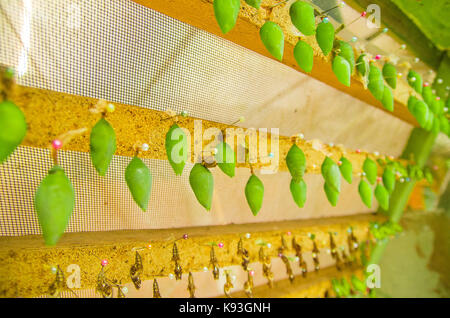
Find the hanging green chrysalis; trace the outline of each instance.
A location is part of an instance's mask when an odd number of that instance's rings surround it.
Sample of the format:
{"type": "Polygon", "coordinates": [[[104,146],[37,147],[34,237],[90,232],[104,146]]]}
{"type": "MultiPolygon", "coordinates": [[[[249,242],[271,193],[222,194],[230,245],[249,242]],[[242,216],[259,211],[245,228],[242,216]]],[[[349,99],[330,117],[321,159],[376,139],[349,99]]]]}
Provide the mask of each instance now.
{"type": "Polygon", "coordinates": [[[408,110],[412,113],[414,106],[414,105],[418,100],[415,96],[411,95],[410,95],[407,102],[407,106],[408,110]]]}
{"type": "Polygon", "coordinates": [[[267,20],[260,30],[260,37],[263,43],[266,48],[271,54],[273,56],[280,61],[282,61],[284,49],[284,34],[280,26],[275,23],[267,20]]]}
{"type": "Polygon", "coordinates": [[[352,168],[352,164],[347,158],[343,157],[341,157],[339,161],[340,161],[339,169],[344,179],[350,184],[352,183],[352,172],[353,174],[352,168]]]}
{"type": "Polygon", "coordinates": [[[444,106],[443,102],[439,99],[435,99],[435,98],[429,103],[427,103],[427,104],[432,112],[437,115],[441,114],[443,111],[444,106]]]}
{"type": "MultiPolygon", "coordinates": [[[[415,102],[412,99],[410,111],[414,117],[415,117],[419,124],[422,128],[426,127],[426,125],[429,119],[430,113],[429,109],[426,103],[421,100],[416,99],[415,102]]],[[[409,108],[409,104],[408,102],[408,106],[409,108]]]]}
{"type": "Polygon", "coordinates": [[[246,3],[251,6],[257,9],[261,8],[260,7],[260,3],[261,5],[262,0],[245,0],[246,3]]]}
{"type": "Polygon", "coordinates": [[[389,194],[385,187],[383,185],[379,184],[378,183],[375,189],[375,196],[381,208],[386,211],[389,209],[389,194]]]}
{"type": "Polygon", "coordinates": [[[324,55],[327,56],[331,51],[333,47],[335,32],[334,26],[330,23],[328,19],[324,19],[321,23],[319,23],[316,29],[316,40],[324,55]]]}
{"type": "Polygon", "coordinates": [[[141,159],[136,156],[130,161],[125,171],[125,180],[134,200],[138,205],[144,212],[147,210],[151,192],[152,182],[152,176],[150,170],[141,159]]]}
{"type": "Polygon", "coordinates": [[[352,286],[353,284],[353,289],[360,292],[361,293],[365,293],[367,288],[365,282],[362,281],[354,275],[352,275],[351,280],[352,286]]]}
{"type": "Polygon", "coordinates": [[[393,112],[394,108],[394,103],[393,94],[391,89],[389,86],[385,85],[384,87],[384,91],[382,101],[381,99],[382,104],[387,111],[393,112]]]}
{"type": "Polygon", "coordinates": [[[350,68],[350,74],[352,73],[355,66],[355,61],[353,47],[348,43],[344,41],[340,40],[339,40],[335,43],[337,43],[338,53],[339,51],[338,55],[346,59],[349,64],[350,68]]]}
{"type": "Polygon", "coordinates": [[[228,33],[235,26],[238,15],[240,8],[240,0],[214,0],[213,4],[215,16],[221,30],[223,34],[228,33]]]}
{"type": "Polygon", "coordinates": [[[440,124],[440,128],[441,132],[447,135],[450,133],[450,128],[448,120],[445,116],[446,115],[440,115],[439,118],[440,124]]]}
{"type": "Polygon", "coordinates": [[[351,287],[347,280],[345,278],[341,278],[341,286],[343,294],[344,298],[345,297],[349,296],[351,291],[351,287]]]}
{"type": "Polygon", "coordinates": [[[75,203],[75,195],[74,190],[70,181],[67,177],[64,171],[60,166],[55,164],[46,177],[41,182],[35,194],[34,202],[40,225],[46,245],[55,245],[63,234],[67,226],[73,211],[75,203]]]}
{"type": "Polygon", "coordinates": [[[308,73],[310,73],[312,69],[313,65],[313,59],[314,55],[312,47],[307,43],[305,41],[299,40],[294,48],[294,56],[296,60],[297,63],[302,70],[308,73]]]}
{"type": "Polygon", "coordinates": [[[372,190],[370,186],[365,180],[361,180],[358,187],[358,191],[362,201],[368,208],[371,208],[372,202],[372,190]]]}
{"type": "Polygon", "coordinates": [[[386,62],[383,67],[382,72],[384,78],[388,85],[394,89],[396,88],[397,76],[397,71],[394,65],[388,62],[386,62]]]}
{"type": "Polygon", "coordinates": [[[209,212],[211,208],[214,186],[214,182],[212,174],[208,168],[197,162],[193,167],[190,173],[189,177],[189,181],[192,189],[199,203],[209,212]]]}
{"type": "Polygon", "coordinates": [[[429,105],[431,105],[432,102],[435,98],[431,88],[431,86],[427,85],[429,86],[424,86],[422,90],[422,95],[424,102],[428,104],[429,105]]]}
{"type": "Polygon", "coordinates": [[[431,116],[433,119],[432,123],[433,122],[431,130],[432,133],[437,134],[441,131],[440,126],[440,120],[433,114],[431,114],[431,116]]]}
{"type": "Polygon", "coordinates": [[[376,182],[377,176],[377,168],[378,170],[376,163],[371,159],[367,157],[364,162],[363,165],[363,170],[367,179],[370,183],[370,184],[374,184],[376,182]]]}
{"type": "Polygon", "coordinates": [[[334,73],[339,81],[340,82],[344,85],[346,86],[350,86],[351,69],[349,64],[346,59],[338,55],[333,60],[332,68],[334,73]]]}
{"type": "Polygon", "coordinates": [[[422,92],[423,82],[422,78],[419,73],[416,72],[412,70],[409,70],[407,77],[408,82],[411,87],[418,93],[421,94],[422,92]]]}
{"type": "Polygon", "coordinates": [[[299,208],[303,208],[304,205],[306,201],[307,186],[304,180],[300,180],[298,183],[293,180],[295,179],[291,179],[290,186],[290,190],[294,201],[297,205],[299,208]]]}
{"type": "Polygon", "coordinates": [[[310,4],[303,1],[295,1],[291,6],[289,12],[291,20],[294,26],[302,33],[307,36],[315,34],[315,20],[314,9],[310,4]]]}
{"type": "Polygon", "coordinates": [[[249,179],[246,185],[245,190],[245,195],[249,206],[254,216],[256,216],[260,210],[262,206],[263,199],[264,193],[264,186],[260,179],[256,175],[252,174],[249,179]]]}
{"type": "Polygon", "coordinates": [[[167,133],[165,139],[165,144],[166,152],[168,160],[174,171],[176,175],[181,175],[183,171],[185,164],[187,160],[188,152],[187,138],[183,130],[177,124],[173,124],[167,133]]]}
{"type": "Polygon", "coordinates": [[[369,72],[369,76],[368,87],[373,96],[378,100],[382,101],[384,94],[384,87],[385,87],[382,75],[380,70],[372,63],[370,65],[369,72]]]}
{"type": "Polygon", "coordinates": [[[328,185],[330,187],[335,191],[339,193],[340,192],[341,176],[339,168],[337,164],[331,159],[327,156],[324,160],[321,167],[321,172],[325,181],[328,185]]]}
{"type": "Polygon", "coordinates": [[[425,126],[423,128],[427,131],[431,131],[433,127],[434,123],[434,114],[430,111],[429,110],[428,115],[425,124],[425,126]]]}
{"type": "Polygon", "coordinates": [[[326,194],[326,196],[331,205],[334,207],[337,205],[338,197],[339,199],[339,192],[334,190],[329,184],[325,182],[324,185],[324,190],[326,194]]]}
{"type": "Polygon", "coordinates": [[[219,167],[224,173],[230,177],[234,177],[235,173],[235,154],[233,150],[228,144],[224,142],[221,142],[216,146],[217,152],[215,155],[216,162],[219,167]]]}
{"type": "Polygon", "coordinates": [[[110,124],[105,118],[101,118],[91,130],[90,139],[90,154],[92,162],[97,171],[99,175],[104,176],[107,171],[113,156],[116,150],[116,136],[113,128],[110,124]]]}
{"type": "Polygon", "coordinates": [[[358,57],[356,64],[356,68],[359,74],[364,77],[365,76],[369,74],[370,67],[369,65],[369,61],[367,55],[364,53],[358,57]]]}
{"type": "Polygon", "coordinates": [[[4,101],[0,103],[0,163],[4,162],[14,151],[22,142],[26,134],[27,130],[27,126],[23,112],[11,101],[4,101]]]}
{"type": "Polygon", "coordinates": [[[385,187],[389,193],[392,193],[395,187],[395,183],[396,179],[395,178],[395,174],[393,168],[389,167],[386,167],[383,173],[382,177],[383,183],[385,187]]]}
{"type": "Polygon", "coordinates": [[[300,180],[302,180],[306,167],[306,158],[302,150],[295,144],[293,144],[288,152],[287,156],[286,157],[286,163],[289,171],[293,179],[296,183],[300,182],[300,180]]]}

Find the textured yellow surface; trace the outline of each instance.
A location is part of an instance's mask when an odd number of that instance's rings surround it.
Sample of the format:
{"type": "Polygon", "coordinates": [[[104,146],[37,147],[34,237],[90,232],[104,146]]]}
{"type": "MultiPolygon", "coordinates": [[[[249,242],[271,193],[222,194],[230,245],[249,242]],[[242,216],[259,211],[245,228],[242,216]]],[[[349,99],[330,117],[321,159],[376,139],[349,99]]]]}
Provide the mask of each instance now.
{"type": "Polygon", "coordinates": [[[144,268],[142,280],[165,276],[173,272],[175,263],[171,262],[173,243],[176,242],[180,257],[180,264],[184,273],[200,271],[206,266],[210,266],[210,242],[223,242],[224,248],[214,248],[220,267],[241,264],[241,257],[237,255],[237,246],[239,239],[243,238],[244,247],[249,251],[251,262],[258,262],[259,241],[270,242],[273,246],[265,252],[272,257],[276,257],[278,248],[281,244],[281,235],[284,235],[289,253],[293,252],[291,244],[292,236],[302,247],[302,252],[311,252],[313,245],[308,233],[316,234],[315,240],[319,249],[329,247],[329,232],[335,233],[335,241],[337,246],[347,245],[347,230],[352,225],[355,237],[360,241],[370,238],[368,230],[369,222],[380,218],[372,215],[359,215],[350,217],[326,218],[313,220],[219,226],[181,229],[97,232],[66,233],[56,247],[45,247],[40,236],[0,237],[0,297],[31,297],[45,294],[56,276],[51,273],[51,267],[58,265],[64,269],[71,264],[77,264],[81,270],[81,290],[95,287],[97,275],[101,270],[101,259],[108,259],[108,277],[123,283],[130,282],[129,270],[134,261],[136,249],[142,248],[141,252],[144,268]],[[182,239],[184,233],[189,233],[189,239],[182,239]],[[251,233],[250,239],[245,238],[245,233],[251,233]]]}

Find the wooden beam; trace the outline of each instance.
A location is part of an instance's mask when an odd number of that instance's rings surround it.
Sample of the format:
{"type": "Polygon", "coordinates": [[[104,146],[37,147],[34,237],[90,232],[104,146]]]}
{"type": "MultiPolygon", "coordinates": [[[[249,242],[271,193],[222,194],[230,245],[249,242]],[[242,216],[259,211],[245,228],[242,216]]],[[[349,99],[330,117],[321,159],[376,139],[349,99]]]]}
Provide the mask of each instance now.
{"type": "MultiPolygon", "coordinates": [[[[221,37],[260,54],[272,58],[263,45],[259,37],[259,29],[268,17],[267,7],[280,1],[269,0],[262,2],[266,7],[259,10],[252,8],[242,1],[238,20],[234,29],[225,35],[221,33],[214,16],[212,0],[133,0],[138,3],[188,24],[221,37]]],[[[310,76],[339,90],[363,101],[372,106],[385,110],[381,103],[375,99],[369,91],[365,89],[360,79],[355,74],[352,78],[351,87],[346,87],[340,83],[332,71],[330,58],[323,55],[315,40],[314,35],[305,39],[314,48],[314,66],[310,76]]],[[[281,26],[285,34],[285,47],[283,60],[284,64],[301,72],[294,58],[293,49],[299,37],[293,33],[293,27],[284,4],[273,9],[270,19],[281,26]]],[[[394,92],[395,108],[393,113],[389,113],[413,125],[418,126],[417,122],[406,107],[408,97],[412,91],[404,82],[400,82],[394,92]]]]}
{"type": "Polygon", "coordinates": [[[99,232],[88,232],[68,233],[63,236],[56,247],[45,247],[42,237],[37,235],[16,237],[0,237],[0,297],[29,297],[38,296],[46,293],[55,276],[51,271],[51,266],[59,266],[64,270],[71,264],[77,264],[81,270],[81,289],[95,288],[98,274],[101,268],[101,259],[108,259],[108,277],[124,283],[130,282],[130,268],[134,262],[136,249],[143,248],[138,252],[142,255],[144,271],[140,279],[145,280],[169,275],[174,272],[174,262],[172,262],[172,250],[174,242],[177,244],[180,258],[180,264],[184,273],[200,271],[210,266],[210,242],[223,242],[224,248],[214,248],[220,267],[241,264],[242,260],[237,253],[237,243],[242,237],[244,246],[250,253],[250,262],[258,262],[259,241],[271,243],[272,247],[266,249],[266,255],[277,257],[277,250],[281,243],[281,236],[284,235],[289,251],[293,252],[291,242],[293,236],[302,247],[302,252],[312,251],[313,245],[308,233],[316,234],[315,240],[319,249],[329,248],[329,232],[335,233],[335,242],[337,246],[347,246],[348,227],[352,227],[355,237],[360,241],[370,239],[368,228],[370,221],[381,220],[379,216],[363,214],[354,216],[314,219],[310,220],[263,223],[170,229],[99,232]],[[250,239],[245,237],[245,233],[251,233],[250,239]],[[189,235],[187,239],[182,239],[185,233],[189,235]]]}

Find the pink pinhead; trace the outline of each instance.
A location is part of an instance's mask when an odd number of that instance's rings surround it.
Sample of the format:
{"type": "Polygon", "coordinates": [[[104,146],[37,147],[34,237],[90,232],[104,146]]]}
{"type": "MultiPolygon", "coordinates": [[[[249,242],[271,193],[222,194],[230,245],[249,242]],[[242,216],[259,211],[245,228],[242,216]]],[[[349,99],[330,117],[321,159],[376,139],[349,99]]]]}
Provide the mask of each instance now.
{"type": "Polygon", "coordinates": [[[103,266],[107,266],[108,264],[108,260],[107,259],[103,259],[101,262],[102,267],[103,266]]]}
{"type": "Polygon", "coordinates": [[[366,10],[365,12],[364,10],[361,14],[361,17],[365,17],[367,14],[366,10]]]}
{"type": "Polygon", "coordinates": [[[279,257],[281,258],[283,255],[282,253],[279,253],[278,256],[279,257]]]}
{"type": "Polygon", "coordinates": [[[426,81],[423,85],[424,87],[428,87],[429,85],[428,81],[427,83],[426,81]]]}
{"type": "Polygon", "coordinates": [[[184,234],[183,237],[183,239],[187,239],[188,238],[188,234],[184,234]]]}
{"type": "Polygon", "coordinates": [[[52,141],[52,147],[56,150],[61,149],[62,147],[62,141],[58,139],[56,139],[52,141]]]}
{"type": "Polygon", "coordinates": [[[356,149],[355,152],[357,153],[361,153],[361,150],[360,149],[356,149]]]}
{"type": "Polygon", "coordinates": [[[438,97],[437,95],[436,100],[438,100],[439,102],[440,98],[439,95],[438,97]]]}
{"type": "Polygon", "coordinates": [[[286,234],[289,236],[292,234],[291,231],[288,231],[286,234]]]}
{"type": "Polygon", "coordinates": [[[255,273],[254,270],[250,270],[249,273],[250,276],[254,276],[255,273]]]}
{"type": "Polygon", "coordinates": [[[218,242],[218,247],[221,248],[225,247],[224,246],[224,243],[220,242],[219,244],[218,242]]]}
{"type": "Polygon", "coordinates": [[[380,60],[381,59],[381,55],[377,54],[375,57],[376,60],[380,60]]]}
{"type": "Polygon", "coordinates": [[[434,169],[432,170],[436,170],[434,171],[438,170],[438,166],[436,165],[435,164],[432,168],[434,169]]]}
{"type": "Polygon", "coordinates": [[[381,177],[377,177],[377,181],[378,183],[382,181],[382,178],[381,177]]]}
{"type": "Polygon", "coordinates": [[[342,165],[342,161],[338,161],[337,163],[339,167],[340,166],[342,165]]]}

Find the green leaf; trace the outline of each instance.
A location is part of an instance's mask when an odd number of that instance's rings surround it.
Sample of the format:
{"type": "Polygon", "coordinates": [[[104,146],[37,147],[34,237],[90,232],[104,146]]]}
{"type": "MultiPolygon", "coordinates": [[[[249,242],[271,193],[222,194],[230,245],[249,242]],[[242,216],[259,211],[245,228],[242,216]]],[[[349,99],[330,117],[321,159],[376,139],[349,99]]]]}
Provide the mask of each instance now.
{"type": "Polygon", "coordinates": [[[381,208],[386,211],[389,209],[389,194],[385,187],[383,185],[379,184],[378,183],[375,189],[375,196],[381,208]]]}
{"type": "Polygon", "coordinates": [[[34,202],[39,222],[44,238],[45,244],[51,246],[57,243],[65,230],[72,214],[75,203],[75,195],[74,190],[70,181],[65,174],[64,170],[60,166],[56,165],[48,172],[48,174],[41,182],[35,194],[34,202]]]}
{"type": "Polygon", "coordinates": [[[147,210],[151,192],[152,182],[152,176],[150,170],[141,159],[135,156],[130,162],[127,167],[125,171],[125,180],[134,200],[143,211],[147,210]]]}
{"type": "Polygon", "coordinates": [[[410,110],[413,115],[416,119],[421,127],[426,127],[426,125],[429,119],[430,112],[428,107],[426,103],[420,100],[416,100],[412,105],[410,110]]]}
{"type": "Polygon", "coordinates": [[[235,154],[233,150],[227,143],[223,142],[221,142],[216,146],[217,152],[215,156],[216,161],[218,166],[224,173],[230,177],[234,177],[235,173],[235,160],[236,162],[235,154]]]}
{"type": "Polygon", "coordinates": [[[208,212],[211,208],[214,186],[214,180],[212,174],[208,168],[197,162],[193,167],[190,173],[189,177],[189,181],[192,189],[199,203],[200,203],[208,212]]]}
{"type": "Polygon", "coordinates": [[[335,191],[332,187],[325,182],[324,185],[324,190],[327,198],[330,203],[333,207],[335,207],[339,198],[339,192],[335,191]]]}
{"type": "Polygon", "coordinates": [[[316,40],[324,55],[327,56],[331,51],[333,47],[335,32],[335,30],[332,24],[328,20],[324,20],[319,24],[318,25],[316,31],[316,40]]]}
{"type": "Polygon", "coordinates": [[[293,198],[295,202],[299,208],[303,208],[304,205],[306,201],[307,186],[304,180],[300,180],[298,183],[293,180],[295,179],[291,179],[290,188],[291,193],[293,198]]]}
{"type": "Polygon", "coordinates": [[[288,152],[288,153],[286,157],[286,163],[289,171],[294,181],[298,183],[303,177],[306,167],[306,158],[302,150],[295,144],[293,144],[288,152]]]}
{"type": "Polygon", "coordinates": [[[260,179],[256,175],[252,174],[249,179],[246,185],[245,190],[245,195],[249,206],[254,216],[256,216],[260,210],[262,206],[264,193],[264,186],[260,179]]]}
{"type": "Polygon", "coordinates": [[[394,103],[393,94],[390,88],[391,87],[389,87],[385,85],[384,87],[384,91],[382,101],[381,99],[382,104],[387,111],[393,112],[394,108],[394,103]]]}
{"type": "Polygon", "coordinates": [[[90,154],[92,162],[97,171],[99,175],[104,176],[107,171],[113,156],[116,150],[116,137],[114,129],[106,119],[102,118],[96,124],[91,130],[90,139],[90,154]]]}
{"type": "Polygon", "coordinates": [[[363,165],[363,171],[365,172],[367,180],[372,184],[373,184],[376,182],[377,176],[377,166],[375,162],[371,159],[367,157],[364,162],[363,165]]]}
{"type": "Polygon", "coordinates": [[[363,53],[358,58],[356,64],[356,68],[359,74],[364,77],[365,76],[369,74],[370,68],[368,59],[367,55],[363,53]]]}
{"type": "Polygon", "coordinates": [[[315,32],[315,20],[314,9],[310,4],[303,1],[297,1],[291,5],[289,12],[291,20],[294,25],[299,31],[305,35],[313,35],[315,32]]]}
{"type": "Polygon", "coordinates": [[[351,70],[350,65],[345,58],[342,57],[338,55],[333,60],[332,68],[334,73],[339,81],[340,82],[346,86],[350,86],[351,70]]]}
{"type": "Polygon", "coordinates": [[[297,63],[302,70],[308,73],[310,73],[312,69],[313,65],[313,59],[314,55],[312,47],[307,43],[304,41],[299,40],[296,45],[294,49],[294,56],[297,62],[297,63]]]}
{"type": "Polygon", "coordinates": [[[166,153],[168,160],[174,171],[176,175],[181,175],[187,160],[188,155],[188,151],[187,138],[183,130],[177,124],[173,124],[167,133],[165,139],[165,143],[166,153]]]}
{"type": "Polygon", "coordinates": [[[392,193],[395,187],[395,181],[396,183],[395,174],[393,168],[389,167],[386,167],[384,170],[382,178],[383,182],[384,185],[389,193],[392,193]]]}
{"type": "Polygon", "coordinates": [[[370,67],[369,78],[368,87],[370,91],[375,98],[380,101],[383,99],[384,93],[384,87],[385,87],[382,75],[380,70],[372,63],[371,62],[370,67]]]}
{"type": "Polygon", "coordinates": [[[273,56],[280,61],[282,61],[284,49],[284,35],[282,30],[280,26],[275,23],[267,20],[260,30],[260,37],[263,43],[266,48],[271,54],[273,56]]]}
{"type": "Polygon", "coordinates": [[[326,157],[323,162],[321,167],[321,171],[325,181],[328,185],[330,187],[335,191],[339,193],[340,192],[341,176],[340,171],[338,166],[333,160],[328,157],[326,157]]]}
{"type": "Polygon", "coordinates": [[[261,5],[262,0],[245,0],[246,3],[251,6],[257,9],[261,8],[260,7],[260,3],[261,5]]]}
{"type": "Polygon", "coordinates": [[[0,103],[0,163],[4,162],[14,151],[22,142],[26,134],[27,130],[27,126],[23,112],[11,101],[4,101],[0,103]]]}
{"type": "Polygon", "coordinates": [[[228,33],[235,26],[238,15],[240,8],[240,0],[214,0],[213,4],[215,16],[221,30],[223,34],[228,33]]]}
{"type": "Polygon", "coordinates": [[[386,62],[383,67],[382,73],[385,80],[388,84],[388,85],[394,89],[396,88],[397,76],[397,71],[394,65],[388,62],[386,62]]]}
{"type": "Polygon", "coordinates": [[[365,180],[361,180],[359,184],[358,190],[362,201],[368,208],[371,208],[372,202],[372,190],[370,186],[365,180]]]}
{"type": "Polygon", "coordinates": [[[409,84],[416,92],[420,94],[422,93],[423,83],[422,76],[421,78],[420,74],[412,70],[411,69],[408,73],[407,78],[409,84]]]}
{"type": "Polygon", "coordinates": [[[355,66],[355,61],[353,47],[348,43],[344,41],[340,40],[337,41],[338,51],[339,51],[338,56],[340,56],[346,59],[349,64],[350,68],[350,74],[352,73],[355,66]]]}
{"type": "Polygon", "coordinates": [[[339,161],[341,162],[341,165],[339,167],[341,173],[344,179],[350,184],[352,183],[352,175],[353,173],[352,168],[352,164],[347,158],[343,157],[341,157],[339,161]]]}

